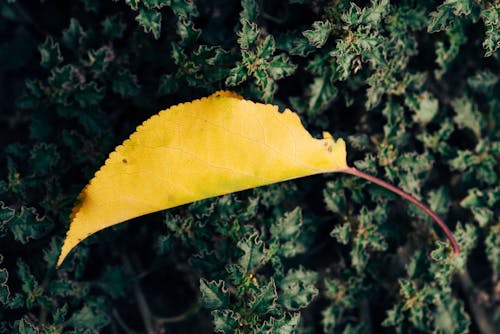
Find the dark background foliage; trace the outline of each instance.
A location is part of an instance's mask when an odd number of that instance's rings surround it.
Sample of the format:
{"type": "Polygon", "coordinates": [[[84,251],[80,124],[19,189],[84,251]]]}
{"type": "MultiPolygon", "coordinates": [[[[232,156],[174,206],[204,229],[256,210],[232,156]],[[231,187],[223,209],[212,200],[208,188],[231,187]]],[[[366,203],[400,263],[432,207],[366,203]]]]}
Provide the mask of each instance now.
{"type": "Polygon", "coordinates": [[[500,283],[499,88],[500,4],[494,0],[399,1],[289,0],[271,1],[109,0],[1,0],[0,9],[0,333],[188,333],[193,332],[250,333],[500,333],[500,283]],[[145,119],[170,105],[209,95],[218,89],[230,89],[249,99],[271,103],[297,110],[307,128],[317,136],[324,129],[348,140],[349,164],[393,182],[431,206],[451,226],[463,250],[455,257],[441,234],[421,211],[377,186],[348,176],[315,176],[212,199],[142,217],[98,233],[77,247],[59,270],[54,268],[75,198],[114,147],[122,142],[145,119]]]}

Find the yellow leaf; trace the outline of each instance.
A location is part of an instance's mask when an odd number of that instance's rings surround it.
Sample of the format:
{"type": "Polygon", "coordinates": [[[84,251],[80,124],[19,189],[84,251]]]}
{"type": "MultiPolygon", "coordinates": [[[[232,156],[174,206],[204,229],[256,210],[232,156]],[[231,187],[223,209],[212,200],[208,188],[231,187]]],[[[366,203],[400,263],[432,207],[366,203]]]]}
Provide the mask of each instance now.
{"type": "Polygon", "coordinates": [[[337,171],[347,168],[345,142],[340,138],[336,142],[328,132],[323,133],[323,139],[314,139],[304,128],[298,116],[289,110],[280,113],[277,106],[248,101],[233,93],[222,91],[202,99],[174,106],[159,113],[146,121],[126,140],[111,153],[105,163],[78,197],[79,204],[73,209],[70,226],[58,262],[58,267],[70,251],[85,238],[105,228],[139,216],[203,199],[314,174],[337,171]]]}

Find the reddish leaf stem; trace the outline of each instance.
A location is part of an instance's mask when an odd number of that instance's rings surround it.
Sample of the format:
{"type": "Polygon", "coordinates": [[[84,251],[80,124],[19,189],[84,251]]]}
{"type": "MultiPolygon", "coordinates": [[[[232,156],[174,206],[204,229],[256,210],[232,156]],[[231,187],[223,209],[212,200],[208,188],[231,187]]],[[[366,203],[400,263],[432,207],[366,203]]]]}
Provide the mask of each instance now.
{"type": "Polygon", "coordinates": [[[394,186],[378,178],[363,172],[353,167],[347,167],[337,171],[339,172],[356,176],[377,184],[395,193],[413,203],[423,210],[426,213],[438,224],[446,235],[452,245],[454,253],[458,254],[460,250],[459,246],[452,233],[447,226],[432,210],[417,199],[413,196],[394,186]]]}

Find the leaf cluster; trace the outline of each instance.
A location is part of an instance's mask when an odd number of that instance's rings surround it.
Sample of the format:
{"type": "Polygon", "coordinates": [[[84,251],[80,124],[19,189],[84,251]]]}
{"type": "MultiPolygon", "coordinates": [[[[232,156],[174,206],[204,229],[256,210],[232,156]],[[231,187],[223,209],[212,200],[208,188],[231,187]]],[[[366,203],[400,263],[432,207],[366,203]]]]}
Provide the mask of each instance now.
{"type": "Polygon", "coordinates": [[[500,8],[495,1],[448,0],[440,1],[332,1],[282,0],[278,1],[132,0],[105,1],[83,0],[65,2],[10,0],[0,2],[0,251],[0,333],[132,333],[136,332],[317,333],[497,333],[500,320],[500,166],[500,99],[500,8]],[[97,234],[78,246],[60,270],[54,268],[75,198],[112,149],[147,117],[170,105],[208,95],[218,89],[232,89],[248,99],[271,102],[298,111],[307,129],[318,135],[323,129],[347,139],[350,164],[394,183],[426,203],[451,225],[463,250],[455,257],[422,212],[378,187],[348,176],[315,176],[207,200],[141,218],[97,234]]]}

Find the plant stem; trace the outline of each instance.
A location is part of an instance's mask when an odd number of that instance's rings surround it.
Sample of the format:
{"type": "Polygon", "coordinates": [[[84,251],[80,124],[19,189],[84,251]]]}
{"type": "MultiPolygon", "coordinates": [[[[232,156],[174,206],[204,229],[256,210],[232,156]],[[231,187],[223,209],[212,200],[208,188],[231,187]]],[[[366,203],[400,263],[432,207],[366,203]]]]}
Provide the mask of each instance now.
{"type": "Polygon", "coordinates": [[[413,203],[423,210],[427,214],[439,225],[449,240],[453,248],[454,253],[457,254],[459,253],[460,249],[458,244],[452,233],[447,226],[432,210],[417,199],[413,196],[394,186],[376,177],[369,174],[363,172],[353,167],[348,167],[335,171],[356,176],[377,184],[395,193],[413,203]]]}
{"type": "Polygon", "coordinates": [[[496,326],[494,321],[489,318],[483,306],[479,301],[477,294],[476,288],[468,272],[464,270],[465,271],[460,272],[458,276],[461,285],[466,298],[469,304],[472,316],[482,334],[491,334],[498,333],[498,329],[495,328],[496,326]]]}
{"type": "MultiPolygon", "coordinates": [[[[134,284],[133,288],[137,303],[147,334],[155,334],[156,332],[152,323],[153,319],[152,315],[145,297],[141,289],[138,280],[134,284]]],[[[129,274],[133,274],[134,272],[132,265],[128,257],[122,254],[122,258],[125,268],[126,272],[129,274]]]]}

